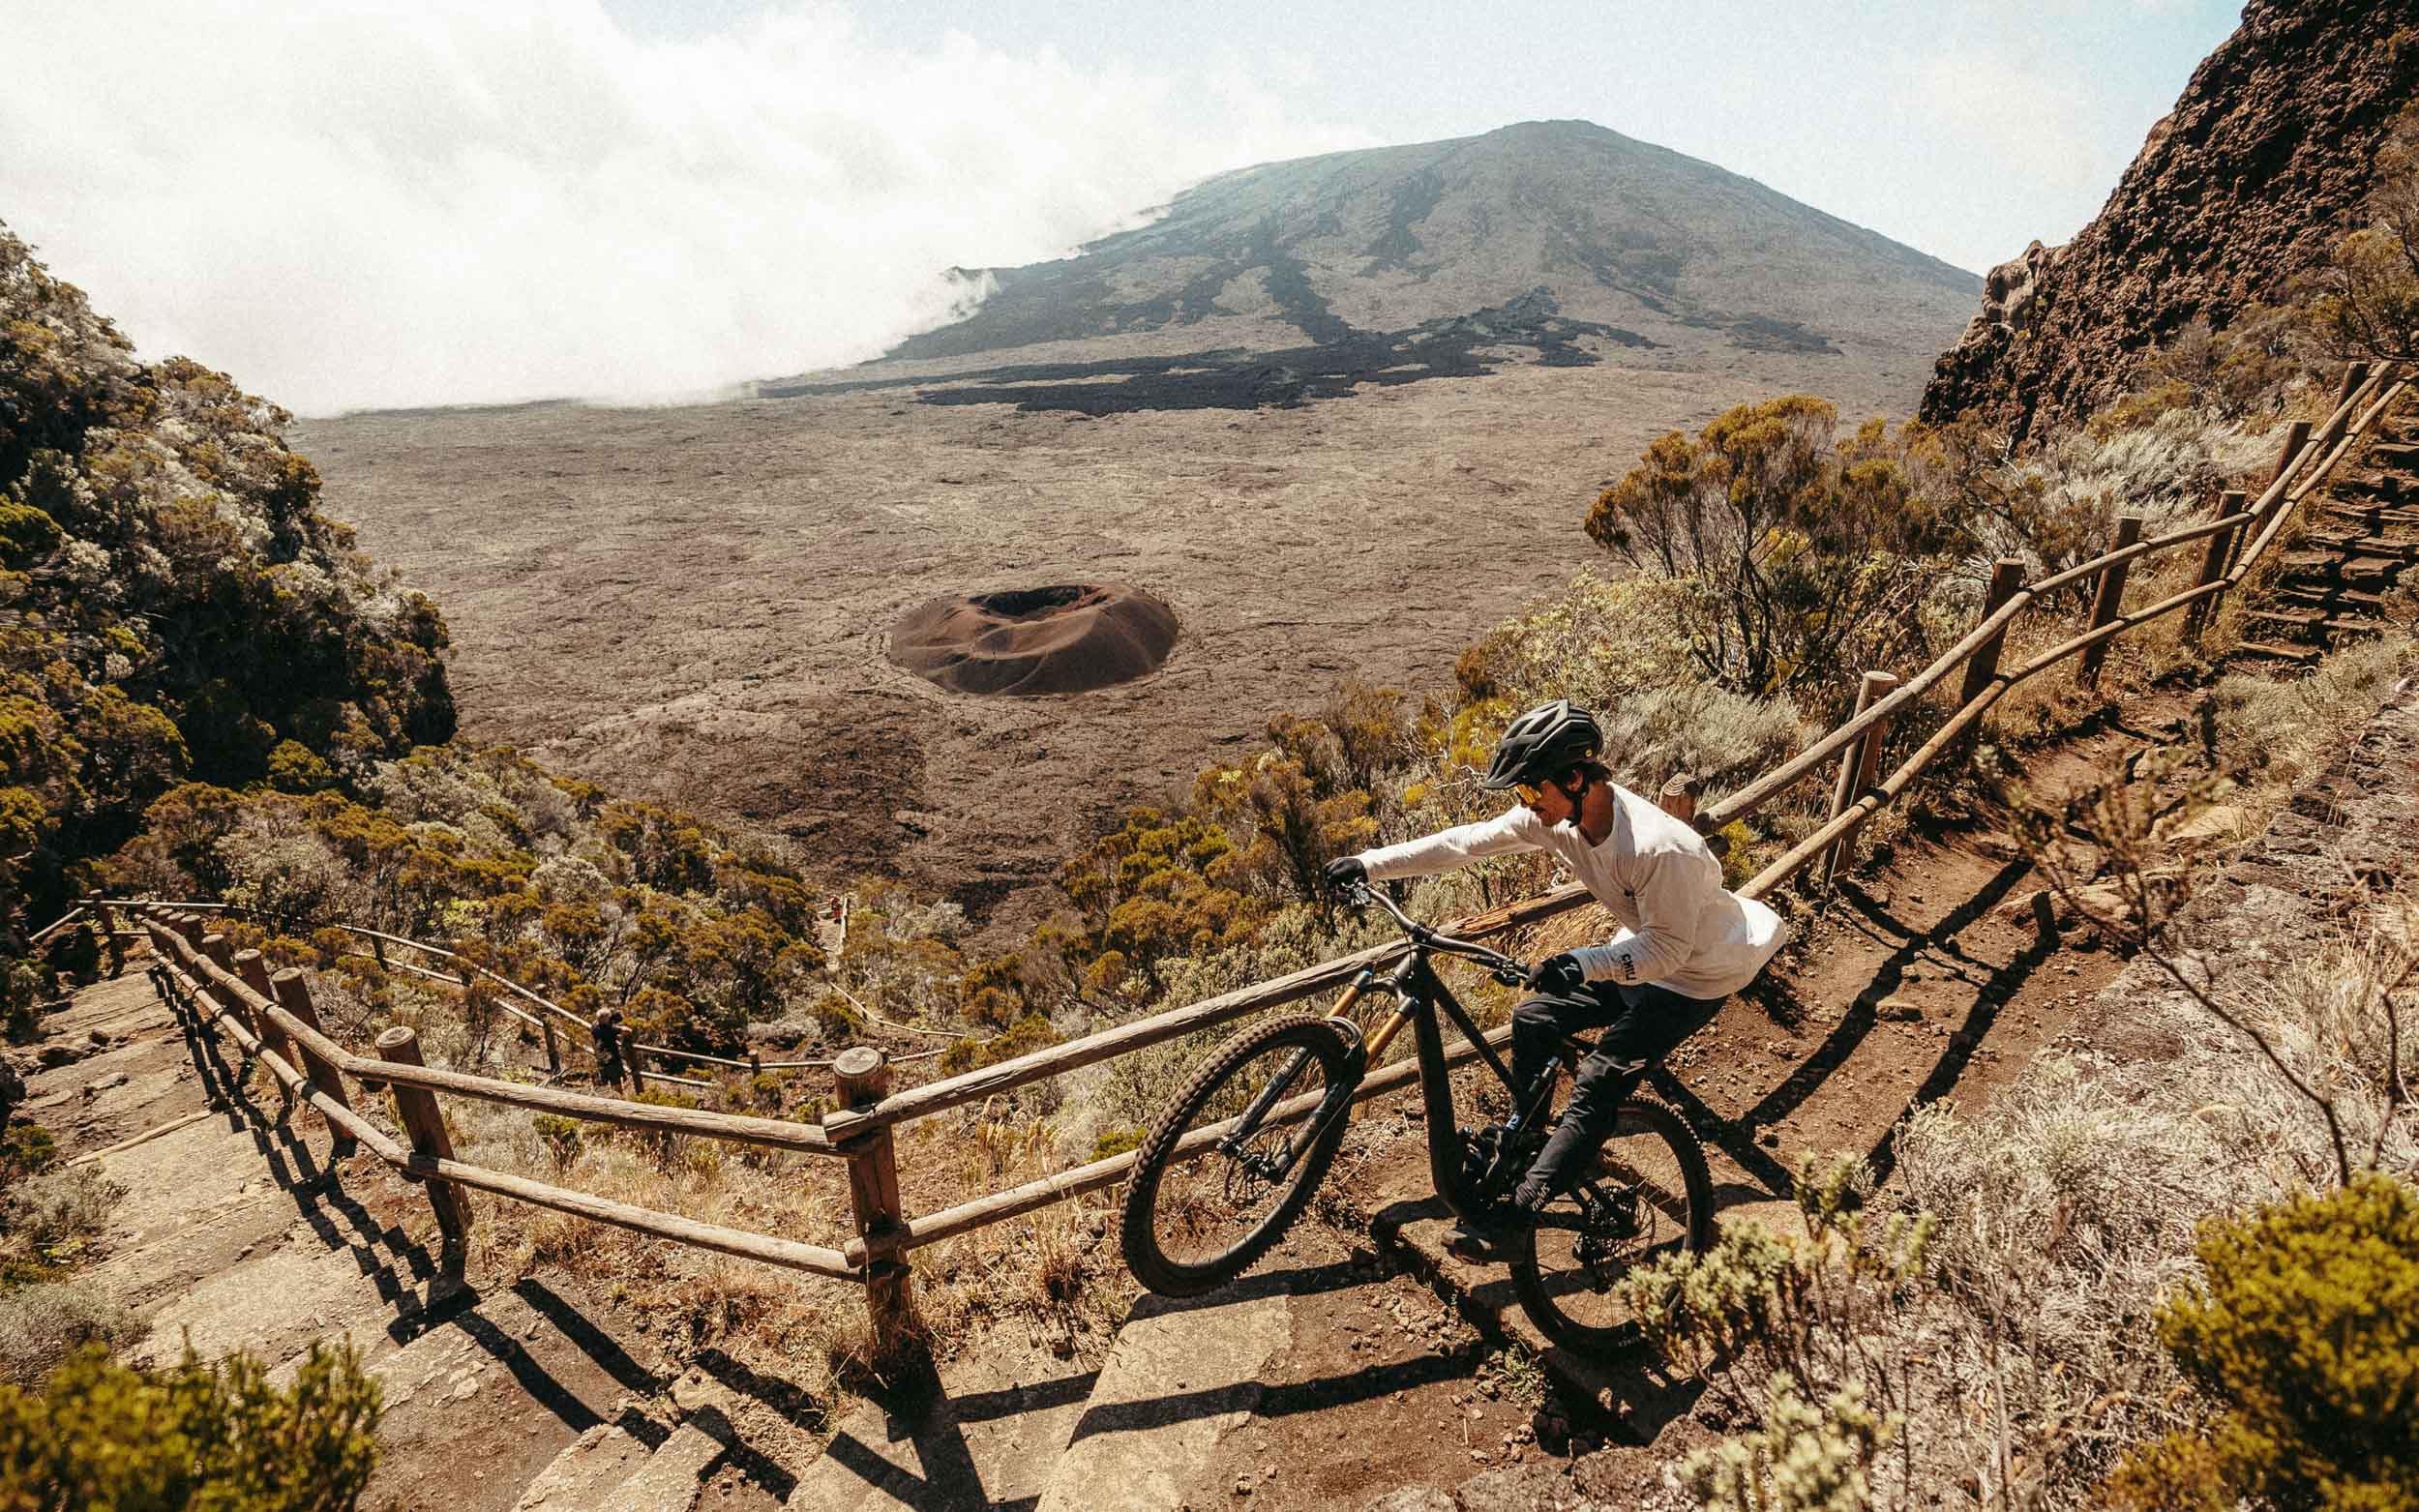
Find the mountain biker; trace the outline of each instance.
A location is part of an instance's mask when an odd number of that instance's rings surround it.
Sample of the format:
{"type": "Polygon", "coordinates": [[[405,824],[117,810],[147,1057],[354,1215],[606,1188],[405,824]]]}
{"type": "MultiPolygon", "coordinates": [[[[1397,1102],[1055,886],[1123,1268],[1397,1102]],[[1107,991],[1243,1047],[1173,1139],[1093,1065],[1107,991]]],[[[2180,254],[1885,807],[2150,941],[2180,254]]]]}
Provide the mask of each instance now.
{"type": "MultiPolygon", "coordinates": [[[[1599,761],[1603,731],[1590,712],[1557,699],[1523,712],[1508,726],[1479,786],[1513,793],[1518,803],[1496,817],[1334,860],[1324,870],[1330,886],[1433,874],[1485,857],[1542,849],[1553,852],[1621,926],[1608,941],[1551,955],[1531,968],[1528,996],[1513,1012],[1512,1061],[1515,1085],[1530,1091],[1567,1035],[1597,1027],[1606,1030],[1576,1072],[1576,1085],[1561,1117],[1504,1209],[1463,1220],[1464,1231],[1484,1248],[1534,1222],[1537,1209],[1586,1168],[1612,1129],[1615,1116],[1648,1069],[1703,1022],[1723,998],[1747,986],[1786,939],[1786,926],[1768,906],[1724,890],[1719,861],[1693,828],[1619,784],[1599,761]]],[[[1546,1131],[1512,1129],[1509,1136],[1532,1148],[1546,1131]]]]}

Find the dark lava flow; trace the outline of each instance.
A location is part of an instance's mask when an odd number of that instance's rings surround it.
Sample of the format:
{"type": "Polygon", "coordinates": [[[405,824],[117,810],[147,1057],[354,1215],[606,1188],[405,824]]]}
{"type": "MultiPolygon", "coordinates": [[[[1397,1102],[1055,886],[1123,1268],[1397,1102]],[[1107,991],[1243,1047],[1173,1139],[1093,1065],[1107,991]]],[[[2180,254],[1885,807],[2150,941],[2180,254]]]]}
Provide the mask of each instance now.
{"type": "Polygon", "coordinates": [[[1093,416],[1139,410],[1293,407],[1311,400],[1349,397],[1359,384],[1397,385],[1432,379],[1484,376],[1494,371],[1480,348],[1526,347],[1541,366],[1589,367],[1600,360],[1575,343],[1586,336],[1643,349],[1658,344],[1637,332],[1560,315],[1556,301],[1541,286],[1504,305],[1390,333],[1362,332],[1329,317],[1344,334],[1317,344],[1262,352],[1212,350],[1167,357],[1006,366],[947,376],[759,385],[758,397],[775,399],[913,387],[919,402],[934,404],[1011,403],[1026,411],[1073,411],[1093,416]],[[1120,382],[1070,381],[1120,377],[1120,382]]]}

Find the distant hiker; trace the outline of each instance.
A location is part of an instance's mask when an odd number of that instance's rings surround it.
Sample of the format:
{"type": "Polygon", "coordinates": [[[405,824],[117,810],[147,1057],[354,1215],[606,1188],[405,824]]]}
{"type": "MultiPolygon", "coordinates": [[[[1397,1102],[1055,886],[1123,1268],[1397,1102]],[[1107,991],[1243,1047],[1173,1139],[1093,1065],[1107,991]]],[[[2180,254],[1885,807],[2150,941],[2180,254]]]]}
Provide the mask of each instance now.
{"type": "Polygon", "coordinates": [[[1614,1116],[1648,1070],[1705,1021],[1725,997],[1749,984],[1786,938],[1786,926],[1769,907],[1724,890],[1720,862],[1694,829],[1616,782],[1601,763],[1602,730],[1591,713],[1558,699],[1526,711],[1508,726],[1479,786],[1513,793],[1519,803],[1497,817],[1331,861],[1324,873],[1330,885],[1434,874],[1492,856],[1538,850],[1553,851],[1622,926],[1607,942],[1555,954],[1532,967],[1529,995],[1513,1013],[1512,1062],[1515,1084],[1530,1090],[1565,1036],[1590,1029],[1605,1030],[1576,1073],[1576,1083],[1556,1128],[1505,1131],[1529,1148],[1543,1144],[1505,1210],[1463,1223],[1470,1235],[1488,1244],[1532,1222],[1538,1206],[1585,1169],[1611,1131],[1614,1116]]]}
{"type": "Polygon", "coordinates": [[[618,1086],[626,1081],[620,1037],[620,1015],[618,1009],[607,1008],[597,1013],[591,1025],[597,1064],[597,1079],[602,1083],[618,1086]]]}

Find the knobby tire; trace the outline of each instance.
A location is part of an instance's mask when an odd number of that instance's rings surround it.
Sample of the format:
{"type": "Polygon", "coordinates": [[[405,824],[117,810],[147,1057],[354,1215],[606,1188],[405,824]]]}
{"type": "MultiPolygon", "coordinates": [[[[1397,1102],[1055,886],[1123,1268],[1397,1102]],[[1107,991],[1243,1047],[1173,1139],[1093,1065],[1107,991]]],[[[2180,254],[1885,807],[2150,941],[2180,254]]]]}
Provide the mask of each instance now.
{"type": "MultiPolygon", "coordinates": [[[[1598,1191],[1617,1191],[1627,1185],[1621,1166],[1645,1170],[1654,1196],[1631,1206],[1638,1231],[1597,1240],[1607,1251],[1591,1264],[1581,1264],[1570,1230],[1542,1226],[1524,1232],[1509,1259],[1515,1295],[1523,1310],[1550,1340],[1579,1352],[1604,1354],[1627,1349],[1642,1337],[1639,1324],[1612,1292],[1624,1275],[1670,1253],[1703,1251],[1712,1237],[1712,1182],[1702,1146],[1684,1117],[1660,1102],[1634,1098],[1622,1109],[1613,1133],[1586,1177],[1598,1191]]],[[[1575,1196],[1567,1193],[1546,1203],[1546,1213],[1569,1218],[1580,1210],[1575,1196]]]]}
{"type": "MultiPolygon", "coordinates": [[[[1127,1266],[1141,1286],[1170,1298],[1201,1295],[1234,1280],[1261,1259],[1297,1218],[1331,1164],[1349,1119],[1337,1116],[1275,1186],[1257,1179],[1231,1157],[1212,1148],[1189,1161],[1178,1161],[1178,1147],[1187,1134],[1233,1116],[1301,1051],[1313,1057],[1285,1097],[1329,1091],[1356,1078],[1345,1037],[1320,1017],[1294,1015],[1263,1024],[1232,1041],[1190,1078],[1175,1101],[1150,1127],[1140,1147],[1120,1218],[1120,1244],[1127,1266]],[[1229,1220],[1236,1231],[1201,1237],[1191,1248],[1207,1253],[1171,1254],[1211,1222],[1229,1220]]],[[[1257,1143],[1299,1136],[1308,1123],[1299,1120],[1259,1130],[1257,1143]]]]}

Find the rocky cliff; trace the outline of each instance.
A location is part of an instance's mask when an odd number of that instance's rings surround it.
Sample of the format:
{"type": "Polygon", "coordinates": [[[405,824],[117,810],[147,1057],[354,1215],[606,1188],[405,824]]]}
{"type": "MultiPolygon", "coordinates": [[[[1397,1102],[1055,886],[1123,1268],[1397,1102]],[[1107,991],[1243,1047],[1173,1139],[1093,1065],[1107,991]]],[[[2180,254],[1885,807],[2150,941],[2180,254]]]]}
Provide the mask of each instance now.
{"type": "Polygon", "coordinates": [[[2317,264],[2371,191],[2376,147],[2393,118],[2419,94],[2419,8],[2404,0],[2250,0],[2238,30],[2200,65],[2172,111],[2157,125],[2099,216],[2064,248],[2033,246],[1987,276],[1983,307],[1957,344],[1940,356],[1921,407],[1925,419],[1941,420],[1974,408],[2019,435],[2081,414],[2124,390],[2134,359],[2200,314],[2221,327],[2245,305],[2275,298],[2285,283],[2317,264]]]}

